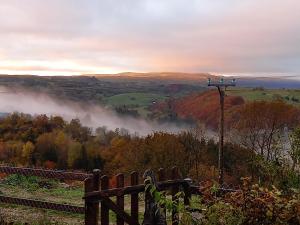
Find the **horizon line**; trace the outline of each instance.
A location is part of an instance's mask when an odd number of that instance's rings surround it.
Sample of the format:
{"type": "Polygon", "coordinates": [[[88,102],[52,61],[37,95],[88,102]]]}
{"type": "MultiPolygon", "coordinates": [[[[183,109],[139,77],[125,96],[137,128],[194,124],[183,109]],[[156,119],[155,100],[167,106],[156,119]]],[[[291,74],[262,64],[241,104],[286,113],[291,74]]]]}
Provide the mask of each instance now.
{"type": "Polygon", "coordinates": [[[276,72],[278,73],[272,72],[273,73],[267,72],[252,72],[254,73],[244,72],[231,73],[221,72],[193,72],[171,71],[159,71],[145,72],[123,71],[125,72],[107,73],[69,73],[65,74],[61,73],[53,74],[49,73],[40,73],[42,74],[34,73],[0,73],[0,76],[29,76],[52,77],[66,77],[89,76],[104,76],[102,77],[109,76],[111,77],[116,76],[120,77],[123,75],[129,77],[151,77],[159,76],[166,77],[174,75],[202,75],[218,77],[229,77],[252,78],[271,78],[296,79],[300,79],[300,73],[288,73],[276,72]]]}

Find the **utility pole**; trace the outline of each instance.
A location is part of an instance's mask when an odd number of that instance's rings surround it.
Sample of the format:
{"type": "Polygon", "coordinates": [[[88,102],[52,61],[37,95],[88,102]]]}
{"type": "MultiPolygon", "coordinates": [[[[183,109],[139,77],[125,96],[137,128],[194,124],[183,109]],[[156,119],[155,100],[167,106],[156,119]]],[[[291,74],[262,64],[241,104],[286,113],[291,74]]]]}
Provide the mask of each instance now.
{"type": "Polygon", "coordinates": [[[219,184],[222,188],[224,180],[224,106],[225,92],[227,88],[228,87],[232,86],[236,86],[236,80],[232,79],[230,83],[225,83],[223,78],[221,78],[219,83],[217,82],[211,82],[211,78],[208,78],[208,86],[212,86],[217,87],[220,97],[220,112],[219,131],[219,137],[218,166],[219,173],[218,180],[219,184]]]}

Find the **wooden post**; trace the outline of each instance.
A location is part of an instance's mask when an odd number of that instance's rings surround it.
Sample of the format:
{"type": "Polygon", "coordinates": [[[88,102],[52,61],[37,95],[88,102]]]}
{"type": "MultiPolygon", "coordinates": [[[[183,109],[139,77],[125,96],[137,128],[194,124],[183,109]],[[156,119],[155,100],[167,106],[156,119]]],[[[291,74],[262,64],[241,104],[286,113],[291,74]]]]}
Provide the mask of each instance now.
{"type": "MultiPolygon", "coordinates": [[[[116,176],[117,182],[117,188],[121,188],[124,187],[124,174],[119,174],[116,176]]],[[[124,196],[117,196],[117,204],[120,208],[124,210],[124,196]]],[[[124,225],[124,221],[121,217],[117,215],[117,225],[124,225]]]]}
{"type": "MultiPolygon", "coordinates": [[[[85,215],[84,224],[87,225],[95,225],[93,220],[92,219],[91,214],[92,216],[93,207],[91,203],[90,204],[90,199],[85,199],[84,205],[85,211],[85,215]]],[[[84,192],[87,193],[93,191],[93,185],[92,187],[93,182],[92,178],[89,178],[84,181],[84,192]]]]}
{"type": "Polygon", "coordinates": [[[163,182],[161,181],[165,181],[166,177],[165,171],[164,168],[160,168],[158,171],[158,181],[163,182]]]}
{"type": "MultiPolygon", "coordinates": [[[[85,199],[85,225],[97,225],[95,218],[94,204],[89,200],[91,199],[85,199]]],[[[84,189],[85,193],[92,192],[93,190],[93,179],[91,178],[89,178],[84,181],[84,189]]]]}
{"type": "Polygon", "coordinates": [[[208,80],[208,86],[212,86],[217,87],[220,97],[220,115],[219,134],[219,144],[218,163],[219,174],[218,176],[219,184],[222,188],[223,185],[224,179],[224,131],[224,104],[225,92],[228,87],[232,87],[236,86],[236,80],[232,79],[231,83],[224,83],[224,78],[221,78],[220,82],[218,83],[212,83],[210,77],[208,80]]]}
{"type": "MultiPolygon", "coordinates": [[[[86,199],[85,202],[85,225],[98,225],[99,221],[99,203],[98,201],[94,202],[90,199],[86,199]]],[[[99,190],[100,182],[100,175],[101,171],[97,169],[93,170],[93,177],[85,180],[84,185],[85,193],[86,193],[99,190]]]]}
{"type": "Polygon", "coordinates": [[[219,174],[218,181],[219,179],[219,184],[222,188],[224,180],[224,104],[225,92],[219,86],[218,89],[220,96],[220,118],[219,127],[220,125],[219,132],[219,145],[218,160],[219,174]]]}
{"type": "MultiPolygon", "coordinates": [[[[179,220],[179,216],[177,211],[175,210],[173,210],[172,213],[172,225],[178,225],[179,220]]],[[[172,189],[172,201],[176,202],[176,204],[179,200],[175,195],[179,192],[179,188],[178,186],[174,186],[172,189]]],[[[173,167],[171,171],[171,179],[176,180],[174,179],[179,179],[179,174],[178,169],[177,167],[173,167]]]]}
{"type": "MultiPolygon", "coordinates": [[[[131,215],[134,221],[135,221],[137,225],[139,221],[139,208],[138,193],[135,193],[131,194],[131,215]]],[[[139,183],[139,175],[137,171],[131,173],[131,186],[138,185],[139,183]]]]}
{"type": "MultiPolygon", "coordinates": [[[[109,210],[108,205],[107,207],[103,201],[101,203],[101,225],[109,225],[109,210]]],[[[105,190],[109,189],[109,180],[108,176],[105,175],[101,177],[101,190],[105,190]]]]}
{"type": "Polygon", "coordinates": [[[187,178],[185,179],[186,183],[184,185],[184,205],[188,207],[190,205],[191,193],[190,187],[192,180],[190,178],[187,178]]]}
{"type": "MultiPolygon", "coordinates": [[[[93,172],[93,191],[99,191],[100,189],[100,183],[101,171],[98,169],[94,169],[93,172]]],[[[99,223],[99,214],[100,210],[99,203],[98,201],[94,203],[95,213],[95,215],[94,215],[96,223],[94,224],[98,225],[99,223]]]]}

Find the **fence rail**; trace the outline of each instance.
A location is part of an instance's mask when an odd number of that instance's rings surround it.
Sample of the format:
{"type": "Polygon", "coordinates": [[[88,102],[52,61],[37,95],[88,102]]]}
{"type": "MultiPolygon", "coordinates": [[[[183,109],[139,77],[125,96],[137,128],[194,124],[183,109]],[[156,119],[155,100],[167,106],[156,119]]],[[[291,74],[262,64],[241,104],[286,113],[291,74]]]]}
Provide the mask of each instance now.
{"type": "MultiPolygon", "coordinates": [[[[148,209],[147,203],[151,197],[145,188],[144,180],[140,180],[140,174],[135,171],[131,173],[128,181],[126,183],[125,175],[121,173],[117,175],[112,179],[105,175],[101,174],[101,171],[96,169],[91,174],[68,172],[64,171],[14,167],[0,166],[0,173],[13,174],[19,174],[27,176],[35,176],[58,179],[84,181],[84,193],[83,197],[84,203],[84,207],[27,199],[4,196],[0,196],[0,202],[54,210],[83,214],[85,214],[85,225],[108,225],[111,223],[109,213],[112,210],[116,215],[116,225],[123,225],[126,223],[130,225],[139,225],[139,193],[145,193],[145,220],[148,209]],[[125,205],[124,196],[130,196],[130,210],[125,210],[125,205]],[[114,180],[115,185],[112,185],[111,180],[114,180]]],[[[175,166],[173,167],[168,177],[166,169],[159,169],[157,175],[157,183],[154,175],[155,184],[158,190],[168,190],[167,194],[171,195],[173,201],[179,201],[177,194],[179,190],[185,193],[183,201],[187,207],[190,203],[190,199],[192,195],[202,195],[201,190],[199,186],[192,185],[191,179],[182,179],[178,170],[175,166]]],[[[178,225],[178,213],[173,210],[171,217],[172,225],[178,225]]],[[[234,189],[224,189],[219,189],[221,194],[223,193],[235,191],[234,189]]]]}
{"type": "MultiPolygon", "coordinates": [[[[139,173],[135,171],[130,175],[129,182],[125,182],[124,174],[119,174],[115,176],[116,184],[114,188],[109,188],[108,182],[109,180],[106,175],[102,176],[94,174],[94,179],[89,178],[85,182],[86,189],[84,197],[86,206],[85,223],[87,225],[99,225],[99,221],[101,225],[108,225],[112,222],[109,219],[109,210],[113,211],[117,216],[116,223],[118,225],[124,225],[124,223],[131,225],[139,225],[139,203],[138,194],[146,191],[145,196],[145,220],[147,210],[150,210],[147,206],[147,199],[152,198],[145,189],[146,185],[139,183],[139,173]],[[124,196],[130,196],[130,212],[125,211],[124,202],[124,196]],[[116,198],[116,201],[111,200],[112,197],[116,198]],[[130,183],[125,187],[124,183],[130,183]],[[99,203],[102,205],[100,210],[99,203]],[[97,186],[98,183],[102,185],[97,186]]],[[[165,190],[169,190],[169,193],[174,201],[179,201],[177,194],[180,189],[185,193],[184,202],[185,205],[189,205],[189,200],[192,194],[200,194],[199,187],[193,186],[190,185],[191,181],[190,179],[182,179],[176,167],[171,169],[170,176],[167,176],[166,170],[162,169],[158,170],[158,182],[154,182],[159,191],[165,190]]],[[[172,225],[178,225],[178,213],[174,210],[172,213],[172,225]]]]}
{"type": "Polygon", "coordinates": [[[0,202],[9,204],[13,204],[27,206],[38,208],[48,209],[61,211],[74,213],[83,214],[85,213],[85,208],[83,207],[76,206],[64,204],[60,204],[56,203],[48,202],[43,201],[35,200],[20,198],[13,197],[3,196],[0,195],[0,202]]]}
{"type": "Polygon", "coordinates": [[[27,168],[18,167],[0,166],[0,173],[11,174],[18,174],[26,176],[35,176],[48,178],[53,179],[73,180],[82,181],[86,180],[88,178],[92,177],[92,174],[83,173],[69,172],[64,171],[60,170],[47,170],[43,169],[27,168]]]}
{"type": "MultiPolygon", "coordinates": [[[[55,170],[49,170],[30,168],[13,167],[5,166],[0,166],[0,173],[11,174],[18,174],[26,176],[35,176],[53,179],[66,180],[71,180],[84,181],[94,176],[93,174],[81,173],[70,172],[55,170]]],[[[74,213],[83,214],[85,213],[85,207],[76,206],[67,204],[62,204],[50,202],[31,199],[20,198],[0,195],[0,202],[10,204],[22,205],[37,208],[49,209],[54,210],[74,213]]]]}

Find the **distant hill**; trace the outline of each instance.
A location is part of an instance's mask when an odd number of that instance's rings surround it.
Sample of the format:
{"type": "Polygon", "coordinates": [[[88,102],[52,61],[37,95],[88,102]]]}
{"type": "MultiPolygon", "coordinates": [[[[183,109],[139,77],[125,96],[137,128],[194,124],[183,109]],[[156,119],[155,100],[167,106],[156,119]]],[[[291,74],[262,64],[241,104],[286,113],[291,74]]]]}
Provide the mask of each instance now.
{"type": "MultiPolygon", "coordinates": [[[[170,72],[153,72],[145,73],[123,72],[125,73],[113,74],[103,74],[87,75],[90,76],[94,76],[100,79],[113,79],[117,78],[120,80],[161,80],[173,82],[190,82],[194,83],[196,82],[201,85],[206,85],[208,78],[214,79],[218,79],[219,75],[215,75],[208,73],[192,73],[170,72]]],[[[242,76],[236,75],[238,76],[226,76],[225,78],[229,80],[233,78],[237,79],[237,84],[242,87],[262,87],[276,89],[281,88],[285,88],[296,89],[300,88],[300,79],[295,76],[294,77],[262,76],[242,76]]]]}
{"type": "Polygon", "coordinates": [[[138,78],[132,77],[128,78],[116,75],[118,77],[105,75],[97,76],[41,76],[19,75],[0,75],[0,92],[16,93],[20,94],[24,93],[45,94],[55,99],[64,100],[70,100],[76,102],[81,102],[108,107],[123,114],[136,115],[146,117],[150,113],[148,107],[157,102],[171,97],[174,98],[185,96],[194,93],[198,93],[208,89],[197,82],[187,82],[184,80],[176,80],[153,78],[138,78]]]}
{"type": "Polygon", "coordinates": [[[280,78],[276,77],[277,78],[267,77],[237,77],[238,85],[238,86],[245,87],[262,87],[272,89],[283,89],[281,88],[290,89],[300,89],[300,80],[295,78],[290,78],[284,77],[280,78]]]}
{"type": "MultiPolygon", "coordinates": [[[[193,117],[208,120],[208,125],[215,127],[216,123],[214,115],[217,114],[218,107],[218,96],[212,92],[201,94],[201,93],[213,88],[207,88],[207,78],[218,81],[220,77],[205,73],[183,73],[169,72],[135,73],[127,72],[118,74],[93,74],[78,76],[44,76],[22,75],[0,75],[0,86],[14,93],[30,92],[48,94],[50,97],[80,102],[103,105],[118,111],[145,117],[158,118],[174,118],[173,114],[162,110],[155,110],[162,106],[161,102],[175,99],[179,102],[175,112],[182,117],[193,117]]],[[[300,91],[287,89],[300,89],[300,80],[283,78],[259,77],[235,77],[237,80],[237,87],[227,94],[233,96],[227,98],[226,101],[234,101],[228,103],[230,108],[241,102],[238,96],[242,96],[246,100],[254,100],[258,99],[265,100],[281,98],[291,104],[300,105],[300,91]],[[268,91],[263,89],[275,89],[268,91]],[[252,89],[258,89],[254,92],[252,89]]],[[[224,77],[229,80],[234,77],[224,77]]],[[[174,111],[172,108],[167,111],[174,111]]]]}
{"type": "MultiPolygon", "coordinates": [[[[139,84],[147,83],[158,84],[162,82],[165,84],[191,84],[195,85],[206,86],[208,78],[219,80],[220,75],[216,75],[208,73],[193,73],[171,72],[152,72],[146,73],[124,72],[125,73],[111,74],[89,74],[77,76],[45,76],[23,75],[0,75],[0,85],[3,83],[16,82],[16,84],[29,85],[37,85],[48,86],[44,83],[51,83],[59,86],[61,83],[67,86],[75,84],[76,86],[81,84],[83,85],[88,84],[88,86],[102,82],[105,87],[105,82],[111,82],[118,83],[127,82],[131,84],[135,82],[139,82],[139,84]]],[[[276,89],[284,88],[291,89],[300,89],[300,79],[295,76],[294,77],[262,76],[257,77],[253,76],[236,76],[227,76],[224,78],[229,80],[233,78],[237,79],[237,85],[241,87],[260,87],[276,89]]]]}
{"type": "MultiPolygon", "coordinates": [[[[111,78],[140,79],[152,79],[173,80],[188,80],[186,81],[193,80],[201,80],[201,81],[205,80],[206,81],[208,77],[213,77],[215,76],[208,73],[192,73],[172,72],[153,72],[143,73],[127,72],[123,72],[125,73],[111,74],[98,74],[92,75],[94,76],[98,78],[111,78]]],[[[87,75],[90,76],[91,76],[91,75],[87,75]]]]}

